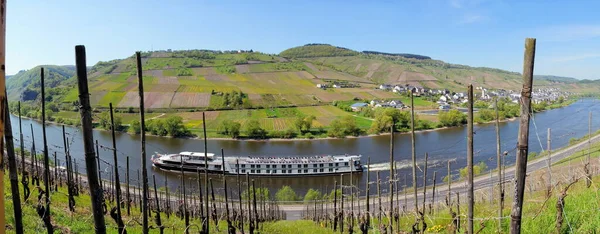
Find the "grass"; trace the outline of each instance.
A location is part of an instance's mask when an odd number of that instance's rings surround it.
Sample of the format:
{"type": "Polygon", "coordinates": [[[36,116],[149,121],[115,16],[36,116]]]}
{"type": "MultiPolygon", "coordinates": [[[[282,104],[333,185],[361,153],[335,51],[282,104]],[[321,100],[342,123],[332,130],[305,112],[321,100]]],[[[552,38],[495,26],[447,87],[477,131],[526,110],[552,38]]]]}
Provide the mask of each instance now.
{"type": "Polygon", "coordinates": [[[109,105],[109,103],[112,103],[114,107],[115,106],[119,103],[124,96],[125,96],[126,92],[114,91],[109,91],[111,92],[107,92],[100,100],[98,104],[99,106],[103,106],[105,107],[109,105]]]}
{"type": "MultiPolygon", "coordinates": [[[[83,190],[79,196],[75,196],[75,212],[70,212],[68,208],[68,199],[66,187],[59,187],[59,191],[51,193],[51,220],[55,228],[55,233],[94,233],[94,227],[91,212],[91,200],[90,196],[86,194],[87,190],[83,190]]],[[[23,216],[22,217],[25,233],[45,233],[46,229],[41,219],[36,212],[38,189],[31,188],[32,193],[29,199],[24,203],[22,203],[23,216]]],[[[15,233],[14,224],[15,219],[11,199],[10,183],[7,175],[4,179],[4,193],[6,197],[5,210],[7,225],[7,233],[15,233]]],[[[142,229],[138,222],[141,222],[141,214],[138,207],[131,207],[131,215],[127,215],[126,209],[122,209],[122,214],[128,233],[141,233],[142,229]]],[[[299,225],[303,226],[310,225],[308,221],[300,222],[295,225],[289,226],[288,221],[280,221],[278,222],[268,222],[264,224],[264,233],[291,233],[299,225]]],[[[183,233],[185,228],[185,221],[172,214],[168,219],[164,213],[161,213],[162,224],[166,227],[165,232],[183,233]]],[[[107,233],[118,233],[117,224],[108,214],[104,216],[106,225],[107,233]]],[[[214,223],[211,222],[211,233],[223,233],[227,226],[226,222],[220,221],[218,226],[221,232],[217,232],[214,228],[214,223]]],[[[197,219],[190,219],[190,224],[194,224],[200,226],[201,222],[197,219]]],[[[115,203],[108,203],[108,209],[114,207],[115,203]]],[[[149,219],[150,224],[155,226],[154,218],[149,219]]],[[[157,229],[152,229],[150,233],[158,233],[157,229]]],[[[21,201],[23,201],[23,195],[21,190],[21,201]]],[[[193,232],[198,230],[192,228],[193,232]]],[[[248,227],[244,228],[247,232],[248,227]]]]}

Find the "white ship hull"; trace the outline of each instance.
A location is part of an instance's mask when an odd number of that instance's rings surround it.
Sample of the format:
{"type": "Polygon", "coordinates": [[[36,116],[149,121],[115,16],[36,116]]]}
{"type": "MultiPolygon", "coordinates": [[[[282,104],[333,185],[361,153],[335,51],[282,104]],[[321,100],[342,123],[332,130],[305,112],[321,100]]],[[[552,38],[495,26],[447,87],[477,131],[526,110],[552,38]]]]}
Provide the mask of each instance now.
{"type": "Polygon", "coordinates": [[[336,155],[300,157],[251,157],[247,156],[241,157],[224,157],[223,160],[211,153],[207,153],[205,158],[205,153],[193,152],[180,152],[182,153],[163,155],[157,154],[152,157],[153,166],[164,170],[194,172],[205,172],[217,174],[222,174],[224,169],[226,175],[247,174],[254,176],[275,176],[279,177],[300,176],[316,176],[341,174],[355,172],[362,172],[363,168],[360,162],[361,155],[336,155]]]}

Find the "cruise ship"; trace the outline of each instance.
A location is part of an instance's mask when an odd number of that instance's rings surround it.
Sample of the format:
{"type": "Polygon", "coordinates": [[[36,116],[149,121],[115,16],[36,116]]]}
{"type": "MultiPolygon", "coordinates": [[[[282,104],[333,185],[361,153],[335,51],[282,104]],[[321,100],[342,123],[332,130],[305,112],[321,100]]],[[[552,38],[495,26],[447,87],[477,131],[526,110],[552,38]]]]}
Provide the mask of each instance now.
{"type": "Polygon", "coordinates": [[[364,171],[360,160],[362,155],[336,155],[314,156],[272,157],[256,157],[252,156],[234,157],[224,157],[224,159],[212,153],[196,152],[182,152],[177,154],[156,154],[152,156],[152,162],[154,167],[164,170],[179,171],[195,172],[207,170],[208,173],[223,173],[223,167],[226,174],[232,175],[239,174],[248,174],[256,176],[301,176],[324,175],[339,174],[364,171]],[[205,156],[209,164],[205,166],[205,156]]]}

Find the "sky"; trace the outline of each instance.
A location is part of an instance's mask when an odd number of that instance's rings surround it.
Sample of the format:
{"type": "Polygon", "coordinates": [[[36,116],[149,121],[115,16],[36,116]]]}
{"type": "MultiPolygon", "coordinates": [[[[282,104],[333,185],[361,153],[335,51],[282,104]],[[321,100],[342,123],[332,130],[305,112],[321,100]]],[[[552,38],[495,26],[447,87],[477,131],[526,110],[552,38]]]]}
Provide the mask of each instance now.
{"type": "Polygon", "coordinates": [[[325,43],[360,51],[367,50],[397,53],[411,53],[424,55],[451,63],[480,67],[489,67],[521,72],[525,37],[537,38],[535,74],[568,76],[583,79],[600,79],[600,18],[596,12],[600,7],[600,1],[587,1],[530,0],[520,1],[498,0],[374,0],[370,1],[348,0],[305,0],[301,1],[223,0],[172,0],[168,1],[140,0],[69,1],[9,0],[7,10],[7,47],[6,64],[7,74],[14,74],[21,70],[44,64],[71,65],[75,63],[74,45],[86,45],[87,65],[92,67],[96,62],[128,57],[139,51],[170,49],[210,49],[217,50],[250,49],[267,53],[278,53],[288,48],[311,43],[325,43]]]}

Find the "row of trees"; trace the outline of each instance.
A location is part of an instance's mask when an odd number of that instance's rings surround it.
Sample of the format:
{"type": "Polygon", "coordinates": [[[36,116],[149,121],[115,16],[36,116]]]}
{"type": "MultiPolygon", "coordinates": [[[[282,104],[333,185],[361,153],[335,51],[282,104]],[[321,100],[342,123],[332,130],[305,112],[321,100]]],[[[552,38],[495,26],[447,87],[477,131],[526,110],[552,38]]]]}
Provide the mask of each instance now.
{"type": "MultiPolygon", "coordinates": [[[[182,117],[178,116],[171,116],[165,119],[155,119],[149,120],[145,122],[146,127],[145,131],[149,132],[154,135],[163,136],[168,136],[177,137],[188,136],[192,133],[183,125],[183,121],[182,117]]],[[[138,135],[141,131],[141,125],[139,120],[132,120],[130,127],[130,131],[138,135]]]]}
{"type": "MultiPolygon", "coordinates": [[[[277,191],[274,196],[274,199],[278,201],[303,201],[308,202],[318,200],[332,200],[336,192],[339,199],[341,196],[341,190],[332,190],[328,195],[327,193],[323,194],[321,191],[313,189],[312,188],[307,191],[304,196],[298,195],[291,187],[286,185],[277,191]]],[[[270,192],[268,188],[260,188],[260,187],[256,189],[256,195],[258,200],[262,199],[269,200],[271,199],[270,192]]],[[[249,196],[253,194],[253,189],[251,188],[248,190],[243,191],[242,195],[245,199],[249,199],[249,196]]]]}

